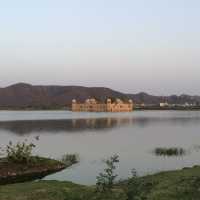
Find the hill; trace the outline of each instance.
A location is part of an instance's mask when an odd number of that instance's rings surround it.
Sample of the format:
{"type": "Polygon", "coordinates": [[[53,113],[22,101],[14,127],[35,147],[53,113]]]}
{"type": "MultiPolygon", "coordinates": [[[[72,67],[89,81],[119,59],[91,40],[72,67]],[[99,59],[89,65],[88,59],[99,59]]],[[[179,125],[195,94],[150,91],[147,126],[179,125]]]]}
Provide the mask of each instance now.
{"type": "Polygon", "coordinates": [[[66,106],[69,107],[71,104],[72,99],[76,99],[82,103],[85,99],[93,97],[100,101],[104,101],[108,98],[120,98],[123,100],[130,98],[136,103],[154,104],[158,104],[160,102],[167,101],[171,103],[181,104],[186,102],[193,103],[200,102],[200,96],[191,96],[187,95],[175,96],[177,95],[167,96],[163,97],[150,95],[146,93],[128,94],[116,91],[108,88],[102,87],[94,87],[72,86],[56,86],[52,85],[48,86],[36,85],[32,85],[24,83],[18,83],[4,88],[0,88],[0,108],[26,108],[30,107],[37,108],[46,108],[55,107],[53,108],[59,107],[58,108],[66,106]]]}

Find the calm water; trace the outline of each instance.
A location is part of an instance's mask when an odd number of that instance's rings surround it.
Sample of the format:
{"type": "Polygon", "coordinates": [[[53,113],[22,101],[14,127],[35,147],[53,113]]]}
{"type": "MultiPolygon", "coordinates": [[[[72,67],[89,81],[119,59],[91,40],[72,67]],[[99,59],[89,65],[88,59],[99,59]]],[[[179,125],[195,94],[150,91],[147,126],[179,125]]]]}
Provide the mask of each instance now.
{"type": "Polygon", "coordinates": [[[47,177],[46,179],[68,180],[83,184],[95,184],[96,176],[104,168],[101,160],[117,153],[120,157],[120,161],[118,171],[120,178],[125,178],[130,175],[131,168],[135,168],[140,175],[152,173],[163,170],[176,169],[197,164],[200,164],[200,111],[191,112],[181,111],[137,111],[130,113],[74,113],[66,111],[0,111],[0,145],[5,146],[9,140],[16,141],[21,141],[25,139],[34,140],[35,136],[40,136],[39,141],[36,141],[37,148],[35,153],[41,156],[46,156],[54,158],[61,158],[62,155],[68,153],[78,153],[80,156],[80,163],[60,172],[47,177]],[[186,156],[178,157],[157,157],[151,152],[157,147],[175,147],[184,147],[188,152],[186,156]]]}

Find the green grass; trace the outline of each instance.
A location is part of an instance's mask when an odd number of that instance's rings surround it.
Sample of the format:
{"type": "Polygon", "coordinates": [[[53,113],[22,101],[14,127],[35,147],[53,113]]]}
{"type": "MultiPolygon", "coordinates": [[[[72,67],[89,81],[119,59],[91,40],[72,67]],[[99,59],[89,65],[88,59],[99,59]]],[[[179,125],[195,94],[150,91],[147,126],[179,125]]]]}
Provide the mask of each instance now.
{"type": "Polygon", "coordinates": [[[81,193],[83,195],[88,192],[88,188],[68,182],[48,181],[39,181],[37,182],[32,182],[15,184],[3,186],[0,186],[0,200],[62,200],[68,197],[74,196],[81,193]]]}
{"type": "Polygon", "coordinates": [[[200,198],[200,167],[198,166],[191,168],[187,168],[180,170],[165,172],[163,172],[153,175],[146,176],[142,178],[140,178],[142,183],[141,192],[141,196],[145,197],[149,200],[199,200],[200,198]]]}
{"type": "MultiPolygon", "coordinates": [[[[97,195],[93,186],[84,186],[76,184],[70,182],[48,181],[39,181],[37,182],[31,182],[15,184],[0,186],[0,200],[96,200],[101,200],[105,199],[112,200],[126,200],[126,196],[122,189],[122,184],[120,184],[109,195],[105,194],[101,196],[97,195]]],[[[164,172],[158,173],[154,175],[150,175],[137,179],[140,183],[139,192],[140,196],[140,200],[144,199],[149,200],[200,200],[200,167],[197,166],[192,168],[187,168],[180,170],[164,172]]]]}

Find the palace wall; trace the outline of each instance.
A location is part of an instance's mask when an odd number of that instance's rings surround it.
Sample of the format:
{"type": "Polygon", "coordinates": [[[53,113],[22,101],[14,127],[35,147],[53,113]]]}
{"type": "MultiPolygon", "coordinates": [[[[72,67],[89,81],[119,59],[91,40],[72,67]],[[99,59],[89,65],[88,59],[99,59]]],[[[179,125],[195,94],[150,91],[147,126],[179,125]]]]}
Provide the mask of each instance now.
{"type": "Polygon", "coordinates": [[[108,98],[106,103],[99,103],[94,99],[88,99],[84,102],[86,103],[77,103],[77,101],[75,100],[72,101],[72,111],[75,112],[131,112],[133,109],[133,104],[132,100],[130,100],[126,103],[125,103],[119,99],[118,98],[115,102],[111,102],[110,98],[109,100],[108,98]]]}

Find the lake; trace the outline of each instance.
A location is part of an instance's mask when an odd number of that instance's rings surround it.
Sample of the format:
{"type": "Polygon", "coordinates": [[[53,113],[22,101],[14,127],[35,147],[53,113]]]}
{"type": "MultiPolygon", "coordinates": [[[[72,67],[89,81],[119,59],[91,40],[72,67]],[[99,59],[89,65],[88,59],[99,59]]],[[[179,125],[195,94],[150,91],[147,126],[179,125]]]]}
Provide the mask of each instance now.
{"type": "Polygon", "coordinates": [[[77,183],[86,184],[95,184],[97,174],[105,168],[102,160],[115,154],[119,154],[120,162],[117,169],[120,178],[126,178],[130,175],[131,169],[135,168],[140,175],[144,175],[154,173],[159,171],[177,169],[200,164],[200,111],[137,111],[129,113],[73,113],[69,111],[0,111],[0,146],[5,146],[10,141],[16,142],[26,140],[33,141],[37,146],[34,153],[38,155],[59,159],[66,153],[78,153],[80,158],[80,163],[58,173],[46,177],[47,180],[69,180],[77,183]],[[186,155],[177,157],[169,157],[157,156],[152,153],[156,147],[181,147],[187,150],[186,155]],[[36,136],[39,136],[39,141],[35,140],[36,136]]]}

